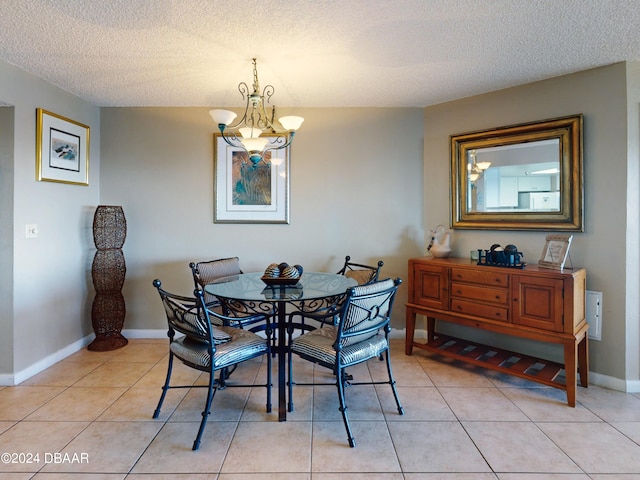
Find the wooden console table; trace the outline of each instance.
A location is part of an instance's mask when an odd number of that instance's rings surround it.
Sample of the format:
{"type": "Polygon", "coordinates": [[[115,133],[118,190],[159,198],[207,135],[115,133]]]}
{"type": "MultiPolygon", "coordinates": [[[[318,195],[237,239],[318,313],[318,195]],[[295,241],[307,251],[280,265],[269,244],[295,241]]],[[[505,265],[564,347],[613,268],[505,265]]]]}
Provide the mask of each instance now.
{"type": "Polygon", "coordinates": [[[522,269],[478,265],[468,259],[423,257],[409,259],[409,298],[406,308],[406,354],[411,355],[414,347],[451,357],[473,364],[517,376],[566,391],[568,404],[575,408],[578,365],[581,386],[588,387],[588,326],[585,317],[586,271],[582,269],[557,271],[529,265],[522,269]],[[479,329],[538,341],[564,345],[564,364],[549,361],[436,333],[436,319],[479,329]],[[427,316],[427,343],[414,342],[416,314],[427,316]],[[561,370],[565,370],[565,383],[557,379],[561,370]]]}

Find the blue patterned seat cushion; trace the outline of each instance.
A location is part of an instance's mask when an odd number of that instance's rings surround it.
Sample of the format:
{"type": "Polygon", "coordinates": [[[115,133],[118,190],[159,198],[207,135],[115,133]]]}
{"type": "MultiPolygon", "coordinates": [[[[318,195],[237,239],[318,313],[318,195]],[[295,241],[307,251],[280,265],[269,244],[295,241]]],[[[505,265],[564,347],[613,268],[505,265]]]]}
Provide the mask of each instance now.
{"type": "MultiPolygon", "coordinates": [[[[267,340],[249,331],[231,327],[220,326],[215,329],[230,336],[230,340],[226,342],[215,345],[216,350],[214,356],[214,371],[257,356],[268,351],[267,340]]],[[[199,342],[188,337],[183,337],[173,341],[170,346],[172,353],[178,358],[191,364],[206,368],[210,368],[211,362],[207,344],[199,342]]]]}
{"type": "MultiPolygon", "coordinates": [[[[336,364],[336,352],[333,346],[335,342],[337,334],[338,326],[325,326],[309,332],[293,340],[291,346],[292,351],[308,358],[312,358],[322,363],[332,365],[336,364]]],[[[387,340],[384,335],[377,333],[359,342],[344,346],[340,353],[340,363],[346,365],[358,363],[380,355],[388,346],[387,340]]]]}

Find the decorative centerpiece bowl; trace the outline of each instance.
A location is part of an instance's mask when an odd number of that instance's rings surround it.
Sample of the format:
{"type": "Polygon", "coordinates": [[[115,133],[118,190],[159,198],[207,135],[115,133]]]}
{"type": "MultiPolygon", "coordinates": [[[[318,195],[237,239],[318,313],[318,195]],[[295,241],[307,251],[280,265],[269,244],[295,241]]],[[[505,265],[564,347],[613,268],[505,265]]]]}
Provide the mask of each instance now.
{"type": "Polygon", "coordinates": [[[296,285],[299,281],[300,277],[296,278],[271,277],[263,276],[262,275],[261,279],[266,285],[271,286],[291,286],[296,285]]]}
{"type": "Polygon", "coordinates": [[[291,266],[285,262],[279,264],[273,263],[266,268],[261,280],[269,286],[292,286],[298,283],[303,271],[303,267],[299,265],[291,266]]]}

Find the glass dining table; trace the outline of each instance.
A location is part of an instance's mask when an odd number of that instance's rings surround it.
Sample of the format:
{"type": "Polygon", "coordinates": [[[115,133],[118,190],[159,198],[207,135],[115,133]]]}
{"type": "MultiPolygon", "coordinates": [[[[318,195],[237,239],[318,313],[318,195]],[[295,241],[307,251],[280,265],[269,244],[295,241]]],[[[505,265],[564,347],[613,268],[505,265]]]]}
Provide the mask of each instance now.
{"type": "Polygon", "coordinates": [[[319,311],[336,304],[345,296],[347,289],[358,284],[355,280],[339,274],[315,272],[304,272],[296,285],[266,285],[261,278],[263,273],[248,273],[220,278],[204,287],[206,292],[218,298],[226,309],[237,314],[248,313],[261,313],[267,315],[276,325],[276,348],[278,363],[278,421],[286,421],[287,412],[286,393],[286,359],[288,350],[287,335],[287,308],[296,309],[303,309],[307,312],[319,311]]]}

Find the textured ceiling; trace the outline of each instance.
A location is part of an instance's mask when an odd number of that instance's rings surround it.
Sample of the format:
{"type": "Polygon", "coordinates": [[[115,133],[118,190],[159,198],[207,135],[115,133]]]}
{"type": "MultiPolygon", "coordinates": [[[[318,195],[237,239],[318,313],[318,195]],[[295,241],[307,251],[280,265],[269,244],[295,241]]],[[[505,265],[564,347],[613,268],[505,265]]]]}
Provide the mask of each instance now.
{"type": "Polygon", "coordinates": [[[272,104],[295,107],[386,106],[421,107],[626,60],[640,60],[640,0],[243,0],[239,2],[207,0],[0,0],[0,58],[100,106],[239,106],[243,101],[236,87],[240,81],[252,84],[251,57],[257,57],[261,88],[271,83],[275,88],[272,104]]]}

